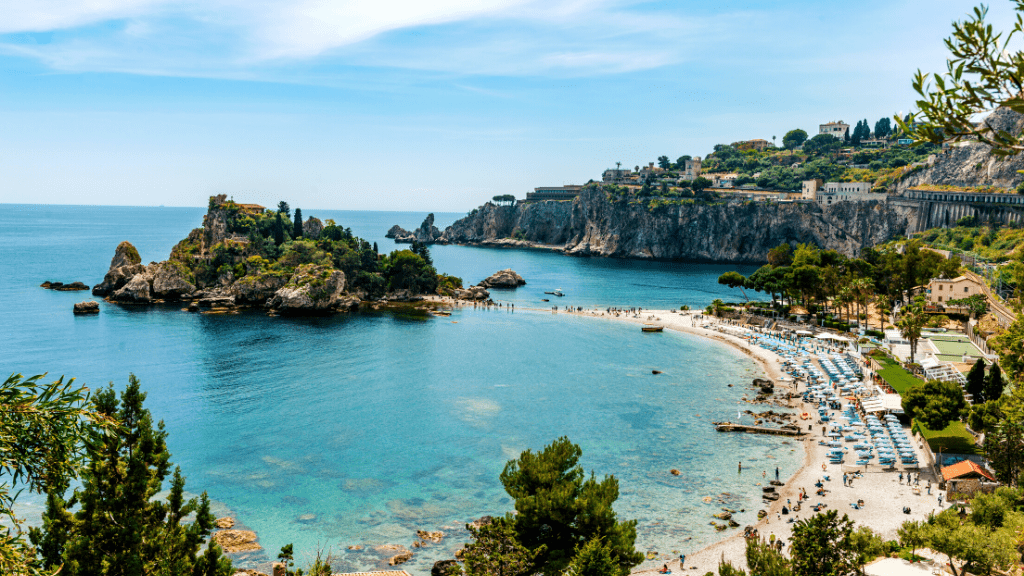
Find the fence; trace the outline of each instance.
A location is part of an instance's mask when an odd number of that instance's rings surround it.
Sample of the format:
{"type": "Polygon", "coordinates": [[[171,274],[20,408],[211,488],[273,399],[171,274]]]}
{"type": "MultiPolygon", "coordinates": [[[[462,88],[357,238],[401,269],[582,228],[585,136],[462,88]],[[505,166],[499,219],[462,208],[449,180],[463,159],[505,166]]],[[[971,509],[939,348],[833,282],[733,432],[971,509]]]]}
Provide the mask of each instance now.
{"type": "Polygon", "coordinates": [[[986,339],[975,333],[974,329],[978,324],[977,320],[971,320],[968,324],[967,334],[971,342],[981,350],[985,355],[989,356],[994,355],[994,352],[988,347],[986,339]]]}

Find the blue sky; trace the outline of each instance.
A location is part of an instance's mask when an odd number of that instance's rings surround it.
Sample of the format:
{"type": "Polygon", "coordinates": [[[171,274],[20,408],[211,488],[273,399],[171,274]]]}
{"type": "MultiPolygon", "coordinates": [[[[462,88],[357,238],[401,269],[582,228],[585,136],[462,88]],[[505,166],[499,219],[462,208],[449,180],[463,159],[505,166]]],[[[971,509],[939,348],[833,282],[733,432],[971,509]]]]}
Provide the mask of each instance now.
{"type": "MultiPolygon", "coordinates": [[[[221,193],[270,206],[283,199],[303,208],[466,211],[497,194],[523,195],[536,186],[587,182],[618,161],[629,167],[667,156],[706,155],[716,143],[778,136],[797,126],[811,133],[826,120],[875,120],[912,107],[911,77],[916,70],[942,71],[946,56],[942,40],[975,3],[960,1],[645,2],[622,0],[363,0],[0,0],[0,203],[33,203],[204,206],[209,195],[221,193]]],[[[999,0],[990,8],[991,21],[1001,27],[1011,23],[1012,4],[999,0]]]]}

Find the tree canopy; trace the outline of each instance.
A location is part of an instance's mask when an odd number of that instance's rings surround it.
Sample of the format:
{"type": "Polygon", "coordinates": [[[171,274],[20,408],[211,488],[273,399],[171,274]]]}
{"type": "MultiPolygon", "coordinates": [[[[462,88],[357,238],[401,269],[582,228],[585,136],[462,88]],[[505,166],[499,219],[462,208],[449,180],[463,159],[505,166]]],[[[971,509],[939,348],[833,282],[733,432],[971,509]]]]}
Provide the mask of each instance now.
{"type": "Polygon", "coordinates": [[[908,416],[923,423],[926,427],[932,430],[944,430],[950,422],[957,421],[963,416],[967,414],[967,403],[959,386],[954,382],[947,382],[936,380],[929,381],[912,387],[902,395],[902,407],[908,416]]]}
{"type": "MultiPolygon", "coordinates": [[[[599,539],[616,566],[625,573],[643,560],[643,555],[635,550],[636,521],[619,521],[612,507],[619,494],[617,479],[611,475],[599,480],[592,474],[588,479],[578,461],[583,451],[563,436],[538,452],[526,450],[518,458],[507,463],[500,477],[507,493],[513,498],[516,514],[513,518],[517,541],[527,549],[537,553],[532,570],[550,575],[558,574],[567,567],[579,551],[587,551],[587,555],[603,556],[606,552],[585,548],[590,541],[599,539]]],[[[586,560],[587,565],[599,560],[586,560]]]]}
{"type": "Polygon", "coordinates": [[[784,148],[791,150],[798,147],[807,141],[808,136],[807,132],[801,129],[795,129],[786,133],[783,138],[783,144],[784,148]]]}

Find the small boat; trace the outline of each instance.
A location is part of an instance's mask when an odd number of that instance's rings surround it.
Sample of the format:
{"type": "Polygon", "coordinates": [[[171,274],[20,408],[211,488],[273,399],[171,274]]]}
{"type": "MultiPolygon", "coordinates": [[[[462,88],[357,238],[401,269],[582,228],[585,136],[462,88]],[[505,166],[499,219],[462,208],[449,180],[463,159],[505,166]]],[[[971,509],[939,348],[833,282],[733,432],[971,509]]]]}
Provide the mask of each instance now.
{"type": "Polygon", "coordinates": [[[642,327],[642,332],[662,332],[664,328],[662,326],[650,325],[646,325],[642,327]]]}
{"type": "Polygon", "coordinates": [[[543,293],[547,294],[552,295],[560,297],[564,296],[564,294],[561,290],[560,288],[553,291],[547,291],[543,293]]]}

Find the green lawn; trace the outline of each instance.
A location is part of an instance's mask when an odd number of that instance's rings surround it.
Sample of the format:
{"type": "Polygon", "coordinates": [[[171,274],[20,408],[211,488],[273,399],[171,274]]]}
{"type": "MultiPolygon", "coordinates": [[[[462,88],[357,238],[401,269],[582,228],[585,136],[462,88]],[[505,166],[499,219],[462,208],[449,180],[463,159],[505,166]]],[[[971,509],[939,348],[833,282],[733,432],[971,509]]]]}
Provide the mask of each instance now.
{"type": "Polygon", "coordinates": [[[975,445],[973,436],[967,431],[963,422],[953,422],[945,429],[941,431],[932,431],[919,422],[915,422],[915,428],[919,430],[924,438],[928,441],[932,451],[937,455],[941,452],[946,453],[971,454],[982,454],[981,448],[975,445]]]}
{"type": "Polygon", "coordinates": [[[884,368],[877,373],[897,392],[902,395],[906,390],[915,385],[921,384],[924,382],[908,372],[892,359],[887,357],[878,356],[873,358],[884,368]]]}

